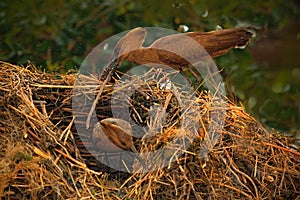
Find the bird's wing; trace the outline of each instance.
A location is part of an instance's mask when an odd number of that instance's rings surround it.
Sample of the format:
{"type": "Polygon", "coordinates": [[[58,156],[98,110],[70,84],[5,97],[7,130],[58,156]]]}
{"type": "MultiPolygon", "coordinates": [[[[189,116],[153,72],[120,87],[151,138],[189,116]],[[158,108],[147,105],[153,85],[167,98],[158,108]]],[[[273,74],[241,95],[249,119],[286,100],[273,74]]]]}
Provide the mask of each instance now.
{"type": "MultiPolygon", "coordinates": [[[[182,51],[186,51],[193,50],[196,48],[201,49],[195,45],[197,44],[201,46],[207,51],[205,52],[194,52],[201,56],[204,56],[208,54],[212,57],[214,57],[225,54],[229,50],[232,48],[246,46],[252,37],[252,33],[248,30],[244,28],[236,28],[234,29],[229,29],[219,30],[208,32],[187,32],[189,33],[171,35],[163,37],[155,41],[150,47],[153,48],[161,48],[161,47],[169,49],[178,49],[182,51]]],[[[184,52],[183,53],[179,55],[184,55],[184,52]]]]}

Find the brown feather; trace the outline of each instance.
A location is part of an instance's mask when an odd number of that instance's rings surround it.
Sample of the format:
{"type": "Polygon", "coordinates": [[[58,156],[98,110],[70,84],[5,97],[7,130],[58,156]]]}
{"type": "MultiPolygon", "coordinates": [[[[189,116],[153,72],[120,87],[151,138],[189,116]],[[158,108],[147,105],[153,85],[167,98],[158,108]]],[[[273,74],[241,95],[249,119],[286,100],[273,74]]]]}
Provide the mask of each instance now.
{"type": "Polygon", "coordinates": [[[146,33],[145,29],[137,28],[131,31],[120,40],[116,46],[115,53],[120,52],[119,63],[125,60],[139,64],[153,63],[165,65],[178,69],[188,67],[192,61],[193,62],[199,61],[222,55],[228,52],[231,48],[246,46],[252,37],[252,33],[244,28],[227,29],[208,32],[190,32],[188,33],[171,35],[163,37],[153,42],[153,44],[148,47],[143,47],[142,44],[143,44],[147,33],[146,33]]]}

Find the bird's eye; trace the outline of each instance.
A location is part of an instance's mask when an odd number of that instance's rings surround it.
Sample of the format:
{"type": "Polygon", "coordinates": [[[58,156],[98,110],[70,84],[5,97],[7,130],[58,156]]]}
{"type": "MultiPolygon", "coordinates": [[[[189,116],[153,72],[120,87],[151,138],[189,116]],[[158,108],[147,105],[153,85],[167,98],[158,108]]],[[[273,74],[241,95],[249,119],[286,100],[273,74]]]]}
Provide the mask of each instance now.
{"type": "Polygon", "coordinates": [[[122,145],[125,146],[126,146],[126,143],[125,142],[121,142],[122,145]]]}
{"type": "Polygon", "coordinates": [[[126,147],[126,143],[121,141],[121,145],[124,147],[126,147]]]}

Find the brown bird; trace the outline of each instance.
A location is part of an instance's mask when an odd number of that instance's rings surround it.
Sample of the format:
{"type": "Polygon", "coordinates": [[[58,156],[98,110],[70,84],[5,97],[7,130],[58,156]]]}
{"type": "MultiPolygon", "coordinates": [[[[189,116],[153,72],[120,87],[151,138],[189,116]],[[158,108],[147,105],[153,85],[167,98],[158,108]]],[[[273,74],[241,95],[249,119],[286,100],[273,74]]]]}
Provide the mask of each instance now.
{"type": "Polygon", "coordinates": [[[97,145],[98,148],[106,152],[116,152],[121,150],[122,149],[131,151],[135,153],[138,153],[133,143],[132,134],[132,129],[130,123],[121,119],[115,118],[106,118],[95,124],[94,129],[93,127],[92,138],[93,142],[97,145]]]}
{"type": "Polygon", "coordinates": [[[180,34],[176,34],[170,35],[160,38],[152,43],[149,47],[143,47],[144,41],[147,35],[147,31],[144,29],[139,27],[132,30],[125,35],[115,46],[113,58],[118,61],[117,66],[123,61],[127,61],[142,65],[143,64],[152,63],[166,65],[175,69],[182,70],[191,66],[190,60],[196,62],[222,55],[226,53],[232,48],[245,47],[251,39],[253,34],[248,30],[244,28],[239,28],[219,30],[208,32],[191,32],[180,34]]]}
{"type": "Polygon", "coordinates": [[[145,162],[140,156],[134,145],[132,135],[132,129],[130,123],[121,119],[115,118],[106,118],[95,124],[92,134],[92,139],[99,149],[106,153],[113,152],[120,152],[121,154],[121,149],[131,151],[135,153],[134,155],[139,161],[139,162],[144,169],[147,169],[145,162]]]}

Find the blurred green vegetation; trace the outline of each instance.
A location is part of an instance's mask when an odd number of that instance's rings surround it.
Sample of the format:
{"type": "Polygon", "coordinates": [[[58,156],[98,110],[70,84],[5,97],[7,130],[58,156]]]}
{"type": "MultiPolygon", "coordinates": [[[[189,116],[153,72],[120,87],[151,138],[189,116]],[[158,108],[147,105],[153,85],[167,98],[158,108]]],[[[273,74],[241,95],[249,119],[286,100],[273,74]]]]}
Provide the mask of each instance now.
{"type": "Polygon", "coordinates": [[[278,130],[299,134],[300,118],[300,69],[299,65],[300,23],[300,2],[296,0],[268,0],[264,1],[254,0],[241,0],[217,1],[191,0],[187,1],[169,0],[165,1],[157,0],[135,1],[123,0],[71,0],[63,1],[55,0],[45,1],[39,0],[15,1],[1,0],[0,5],[0,59],[14,64],[26,64],[28,60],[48,71],[66,72],[78,68],[85,57],[96,45],[113,34],[139,26],[155,26],[178,30],[181,24],[188,26],[191,31],[205,31],[214,30],[218,24],[224,28],[230,28],[238,26],[253,26],[258,28],[256,39],[244,50],[233,50],[228,54],[217,59],[218,66],[223,69],[228,87],[235,95],[235,99],[243,104],[249,112],[265,124],[278,130]]]}

